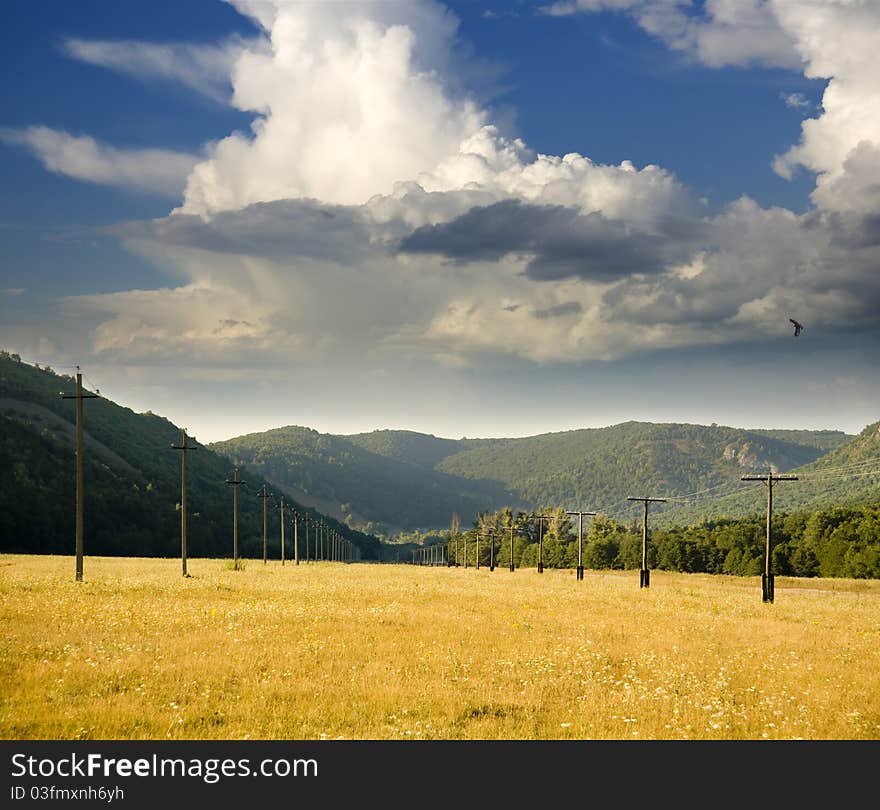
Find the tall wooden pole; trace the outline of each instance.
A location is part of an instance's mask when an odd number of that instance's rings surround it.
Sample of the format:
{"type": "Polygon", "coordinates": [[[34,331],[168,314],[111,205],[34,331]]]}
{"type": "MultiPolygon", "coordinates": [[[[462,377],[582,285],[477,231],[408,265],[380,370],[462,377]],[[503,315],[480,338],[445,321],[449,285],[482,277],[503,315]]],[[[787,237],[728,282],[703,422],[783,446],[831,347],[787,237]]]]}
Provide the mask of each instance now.
{"type": "Polygon", "coordinates": [[[76,563],[75,578],[77,582],[83,580],[84,530],[84,418],[83,400],[87,398],[100,398],[99,393],[93,394],[84,394],[82,386],[82,376],[79,365],[76,365],[76,391],[75,395],[60,394],[62,399],[76,399],[76,438],[75,483],[76,487],[75,502],[75,551],[76,563]]]}
{"type": "Polygon", "coordinates": [[[549,519],[549,516],[543,514],[534,514],[530,516],[537,520],[539,524],[538,560],[537,565],[537,569],[538,573],[543,573],[544,569],[543,560],[543,529],[544,521],[549,519]]]}
{"type": "Polygon", "coordinates": [[[281,495],[280,504],[280,541],[281,547],[280,551],[281,559],[281,565],[284,566],[285,562],[285,516],[284,511],[285,513],[284,497],[281,495]]]}
{"type": "Polygon", "coordinates": [[[773,497],[772,493],[774,481],[795,481],[799,478],[794,475],[773,475],[772,470],[766,475],[751,475],[741,476],[741,480],[746,481],[758,480],[766,483],[768,496],[767,501],[765,543],[765,551],[764,572],[762,576],[762,602],[774,602],[775,578],[771,570],[771,532],[773,497]]]}
{"type": "Polygon", "coordinates": [[[640,588],[648,588],[650,583],[650,572],[648,568],[647,561],[648,523],[648,506],[649,502],[665,503],[666,499],[647,497],[630,497],[626,500],[635,501],[641,501],[644,505],[643,532],[642,553],[642,559],[640,571],[640,588]]]}
{"type": "Polygon", "coordinates": [[[82,391],[82,380],[81,373],[77,371],[76,378],[77,386],[76,409],[76,523],[75,527],[76,537],[75,545],[76,561],[76,581],[82,581],[83,573],[84,523],[84,438],[83,423],[84,417],[82,391]]]}
{"type": "Polygon", "coordinates": [[[187,564],[188,560],[187,543],[187,455],[188,451],[193,450],[197,448],[188,444],[188,437],[185,428],[182,429],[181,444],[177,445],[172,444],[170,448],[181,451],[181,553],[182,573],[183,577],[188,577],[187,564]]]}
{"type": "Polygon", "coordinates": [[[227,480],[226,483],[233,486],[233,557],[234,567],[237,571],[239,564],[238,524],[239,503],[238,492],[240,486],[246,483],[239,479],[239,472],[238,467],[234,467],[233,480],[227,480]]]}
{"type": "Polygon", "coordinates": [[[590,516],[594,516],[598,513],[589,511],[573,511],[567,511],[567,515],[578,515],[578,559],[576,573],[577,580],[583,580],[584,567],[583,566],[583,518],[585,515],[590,516]]]}
{"type": "Polygon", "coordinates": [[[300,565],[299,552],[298,529],[298,512],[294,509],[293,512],[294,545],[294,556],[296,566],[300,565]]]}
{"type": "Polygon", "coordinates": [[[264,564],[267,564],[268,556],[268,547],[267,524],[267,501],[268,493],[267,493],[264,484],[263,491],[263,540],[264,564]]]}
{"type": "Polygon", "coordinates": [[[514,551],[514,538],[515,522],[513,516],[511,517],[510,532],[510,557],[509,568],[510,572],[515,572],[514,551]]]}
{"type": "MultiPolygon", "coordinates": [[[[239,555],[238,550],[238,486],[235,486],[233,492],[234,503],[233,544],[233,552],[234,562],[237,568],[239,555]]],[[[234,475],[236,480],[235,483],[238,484],[238,470],[236,467],[234,475]]]]}
{"type": "Polygon", "coordinates": [[[182,576],[187,577],[187,503],[186,480],[186,442],[187,438],[186,431],[182,430],[182,441],[183,449],[181,453],[181,546],[182,576]]]}

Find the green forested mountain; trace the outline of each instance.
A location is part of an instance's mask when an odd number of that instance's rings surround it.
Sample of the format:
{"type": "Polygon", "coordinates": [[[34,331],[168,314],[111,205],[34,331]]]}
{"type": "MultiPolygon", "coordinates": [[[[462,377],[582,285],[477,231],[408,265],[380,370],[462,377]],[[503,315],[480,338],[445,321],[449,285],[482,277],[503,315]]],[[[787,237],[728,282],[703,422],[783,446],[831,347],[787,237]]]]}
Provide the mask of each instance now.
{"type": "MultiPolygon", "coordinates": [[[[62,399],[58,393],[75,394],[75,378],[24,363],[15,355],[0,351],[0,551],[73,554],[75,527],[75,400],[62,399]]],[[[85,551],[93,555],[176,556],[180,553],[180,453],[169,446],[181,442],[181,429],[164,418],[148,412],[139,414],[101,397],[84,401],[85,551]]],[[[233,529],[232,487],[224,482],[233,476],[230,461],[190,438],[199,449],[187,455],[188,551],[190,556],[232,557],[233,529]]],[[[239,496],[239,543],[241,556],[262,557],[262,500],[256,496],[264,480],[249,471],[242,471],[241,478],[247,481],[239,496]]],[[[330,519],[326,522],[359,547],[364,558],[378,557],[379,541],[330,519]]],[[[270,501],[268,529],[270,556],[280,556],[280,510],[270,501]]],[[[320,521],[324,516],[302,505],[298,511],[320,521]]]]}
{"type": "Polygon", "coordinates": [[[453,511],[468,517],[514,498],[500,483],[451,475],[435,468],[432,461],[457,447],[457,442],[414,433],[385,431],[353,437],[321,434],[309,428],[289,426],[214,443],[210,446],[234,462],[253,470],[305,502],[319,504],[325,511],[368,531],[390,531],[448,525],[453,511]]]}
{"type": "Polygon", "coordinates": [[[818,448],[731,427],[629,422],[605,428],[570,431],[509,440],[467,450],[442,460],[438,469],[468,477],[481,476],[500,481],[532,505],[561,505],[569,508],[618,513],[628,496],[659,496],[688,493],[715,485],[741,472],[767,468],[771,465],[784,470],[815,460],[823,453],[818,448]]]}
{"type": "MultiPolygon", "coordinates": [[[[785,482],[774,486],[774,511],[798,511],[822,509],[832,506],[851,506],[880,503],[880,421],[863,428],[859,435],[809,463],[785,470],[790,474],[799,476],[797,481],[785,482]]],[[[656,525],[685,525],[704,521],[738,517],[763,512],[766,502],[766,488],[761,482],[744,482],[733,479],[719,489],[670,506],[657,515],[656,525]]]]}
{"type": "Polygon", "coordinates": [[[838,431],[745,430],[731,427],[629,422],[609,427],[545,434],[526,438],[454,440],[406,431],[385,430],[338,437],[299,427],[287,427],[212,444],[215,449],[305,498],[311,498],[350,523],[382,532],[448,527],[453,511],[468,526],[479,513],[510,506],[521,510],[557,506],[625,516],[631,511],[627,496],[681,496],[698,491],[728,486],[746,472],[774,469],[784,471],[817,461],[832,447],[840,448],[853,437],[838,431]]]}

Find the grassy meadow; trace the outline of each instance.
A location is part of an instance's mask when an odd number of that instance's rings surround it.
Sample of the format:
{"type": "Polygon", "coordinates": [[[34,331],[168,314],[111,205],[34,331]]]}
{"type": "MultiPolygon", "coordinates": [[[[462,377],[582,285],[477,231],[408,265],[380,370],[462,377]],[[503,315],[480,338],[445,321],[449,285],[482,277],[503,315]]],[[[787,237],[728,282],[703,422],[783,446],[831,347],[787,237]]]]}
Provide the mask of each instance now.
{"type": "Polygon", "coordinates": [[[548,739],[835,740],[880,738],[880,580],[776,579],[775,603],[763,604],[759,579],[651,571],[651,588],[638,589],[638,572],[587,572],[580,583],[571,571],[456,569],[371,564],[248,562],[240,572],[220,560],[190,559],[188,580],[181,577],[179,559],[85,558],[85,581],[76,583],[72,557],[0,555],[0,739],[548,739]]]}

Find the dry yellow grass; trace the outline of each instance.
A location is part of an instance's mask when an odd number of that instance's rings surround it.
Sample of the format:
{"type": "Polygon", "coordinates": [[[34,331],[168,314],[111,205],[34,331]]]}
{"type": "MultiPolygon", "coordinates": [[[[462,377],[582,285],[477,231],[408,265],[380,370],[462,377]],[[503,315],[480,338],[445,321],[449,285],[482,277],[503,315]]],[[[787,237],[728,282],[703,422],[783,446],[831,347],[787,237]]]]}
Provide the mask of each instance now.
{"type": "Polygon", "coordinates": [[[232,571],[220,560],[190,560],[191,579],[179,577],[179,560],[86,558],[85,582],[75,583],[72,557],[0,555],[2,628],[0,735],[3,739],[631,739],[880,739],[880,581],[776,579],[776,603],[761,603],[759,579],[652,572],[651,588],[639,590],[637,572],[587,572],[582,583],[569,571],[447,569],[389,565],[248,563],[244,571],[232,571]]]}

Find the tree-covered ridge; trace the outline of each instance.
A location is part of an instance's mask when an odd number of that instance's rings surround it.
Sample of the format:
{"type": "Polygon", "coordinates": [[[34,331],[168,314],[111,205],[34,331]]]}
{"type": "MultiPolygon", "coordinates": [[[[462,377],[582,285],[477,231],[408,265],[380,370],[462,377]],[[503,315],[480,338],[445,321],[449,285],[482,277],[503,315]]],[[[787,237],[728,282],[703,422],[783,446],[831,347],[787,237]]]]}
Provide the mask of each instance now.
{"type": "MultiPolygon", "coordinates": [[[[782,472],[821,458],[825,446],[841,442],[846,435],[836,431],[745,430],[732,427],[628,422],[613,426],[505,439],[450,439],[401,430],[383,430],[347,436],[324,435],[304,427],[288,427],[217,443],[217,449],[291,490],[320,500],[353,525],[386,534],[446,527],[454,511],[467,521],[477,513],[511,504],[527,509],[544,502],[617,514],[626,511],[628,495],[678,496],[739,483],[741,473],[772,468],[782,472]]],[[[756,510],[747,493],[737,514],[748,514],[756,510]]]]}
{"type": "Polygon", "coordinates": [[[385,532],[399,529],[445,525],[454,510],[472,515],[505,501],[510,495],[500,486],[491,482],[467,480],[408,461],[404,461],[369,450],[347,437],[324,434],[301,426],[288,426],[214,443],[210,446],[231,460],[241,464],[281,486],[299,490],[309,496],[338,506],[340,519],[385,532]]]}
{"type": "MultiPolygon", "coordinates": [[[[880,421],[867,426],[855,437],[812,462],[790,469],[788,473],[799,477],[797,481],[783,483],[774,487],[774,501],[780,510],[820,510],[830,505],[849,506],[880,503],[880,421]]],[[[657,525],[690,524],[720,519],[727,519],[761,512],[766,501],[766,490],[761,484],[742,482],[732,478],[719,490],[694,498],[692,502],[671,503],[668,508],[659,510],[657,525]]]]}
{"type": "Polygon", "coordinates": [[[823,452],[816,448],[731,427],[629,422],[605,428],[578,430],[510,440],[472,449],[446,458],[438,467],[442,470],[464,476],[479,476],[498,480],[528,503],[560,503],[569,507],[618,512],[628,496],[683,494],[715,486],[744,470],[774,468],[784,470],[815,460],[823,452]]]}
{"type": "MultiPolygon", "coordinates": [[[[75,400],[62,399],[58,393],[75,394],[75,378],[22,362],[16,355],[0,351],[0,550],[51,553],[72,553],[74,532],[75,462],[75,400]]],[[[170,448],[181,440],[181,429],[164,418],[151,413],[138,414],[103,397],[84,401],[85,539],[86,553],[140,556],[178,556],[180,549],[180,453],[170,448]]],[[[231,487],[224,482],[232,476],[232,464],[189,436],[195,450],[187,455],[188,549],[191,556],[231,557],[233,524],[231,487]]],[[[249,482],[240,495],[239,542],[242,556],[262,556],[262,502],[255,496],[264,479],[245,473],[240,476],[249,482]]],[[[378,540],[328,519],[327,523],[361,548],[364,557],[378,557],[378,540]]],[[[280,532],[278,509],[272,509],[269,516],[270,555],[277,558],[280,532]]],[[[325,516],[300,505],[300,512],[319,520],[325,516]]]]}

